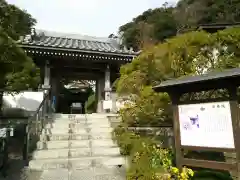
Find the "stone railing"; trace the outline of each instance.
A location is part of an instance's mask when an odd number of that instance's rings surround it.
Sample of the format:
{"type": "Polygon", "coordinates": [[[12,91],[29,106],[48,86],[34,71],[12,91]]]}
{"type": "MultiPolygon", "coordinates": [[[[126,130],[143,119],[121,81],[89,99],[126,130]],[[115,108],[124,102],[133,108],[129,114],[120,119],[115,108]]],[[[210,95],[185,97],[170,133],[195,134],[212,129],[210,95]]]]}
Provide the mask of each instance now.
{"type": "MultiPolygon", "coordinates": [[[[128,127],[128,130],[131,131],[135,132],[142,135],[147,136],[153,137],[157,140],[159,140],[159,144],[163,147],[172,147],[174,144],[173,134],[173,130],[171,125],[163,125],[165,126],[157,127],[128,127]]],[[[114,128],[121,124],[121,117],[117,114],[109,114],[108,117],[110,124],[111,122],[111,127],[114,128]]]]}
{"type": "Polygon", "coordinates": [[[128,130],[139,134],[143,136],[146,136],[154,138],[157,142],[158,141],[160,146],[164,148],[172,147],[174,145],[173,130],[171,126],[163,126],[161,127],[128,127],[128,130]]]}

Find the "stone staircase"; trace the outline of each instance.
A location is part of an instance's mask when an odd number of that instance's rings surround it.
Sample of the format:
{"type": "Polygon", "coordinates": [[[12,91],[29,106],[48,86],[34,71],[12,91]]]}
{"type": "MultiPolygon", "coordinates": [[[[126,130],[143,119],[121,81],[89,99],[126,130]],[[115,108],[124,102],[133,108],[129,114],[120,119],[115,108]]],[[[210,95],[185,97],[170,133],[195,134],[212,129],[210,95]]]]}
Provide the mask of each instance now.
{"type": "Polygon", "coordinates": [[[73,115],[63,114],[55,114],[52,123],[47,124],[40,137],[40,140],[37,144],[37,150],[32,154],[32,159],[29,163],[29,170],[42,171],[41,179],[77,180],[83,180],[87,179],[91,180],[98,179],[118,179],[125,179],[123,169],[125,162],[124,158],[120,156],[120,148],[112,141],[111,136],[112,129],[105,114],[88,114],[84,115],[80,114],[73,115]]]}

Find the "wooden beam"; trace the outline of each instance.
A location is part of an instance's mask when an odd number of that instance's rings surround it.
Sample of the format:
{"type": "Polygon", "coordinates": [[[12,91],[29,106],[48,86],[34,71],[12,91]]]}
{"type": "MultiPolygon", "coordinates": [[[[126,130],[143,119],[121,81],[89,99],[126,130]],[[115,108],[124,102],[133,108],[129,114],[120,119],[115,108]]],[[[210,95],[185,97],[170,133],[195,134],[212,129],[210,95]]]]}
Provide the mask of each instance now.
{"type": "Polygon", "coordinates": [[[92,73],[74,72],[76,73],[71,72],[67,73],[65,72],[66,73],[60,74],[61,77],[68,78],[75,80],[96,80],[103,76],[103,74],[95,73],[96,74],[92,73]]]}
{"type": "Polygon", "coordinates": [[[231,171],[235,169],[236,169],[237,165],[236,162],[234,165],[233,163],[221,162],[214,161],[202,160],[193,159],[183,158],[182,160],[182,164],[187,166],[194,167],[198,167],[212,169],[222,170],[231,171]]]}

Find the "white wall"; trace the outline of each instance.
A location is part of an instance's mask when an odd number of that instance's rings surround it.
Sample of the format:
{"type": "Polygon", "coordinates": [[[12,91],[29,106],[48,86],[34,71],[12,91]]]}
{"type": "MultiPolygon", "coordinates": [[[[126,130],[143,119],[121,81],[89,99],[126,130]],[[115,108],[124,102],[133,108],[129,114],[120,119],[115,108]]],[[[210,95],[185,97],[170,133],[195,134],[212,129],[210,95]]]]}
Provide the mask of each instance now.
{"type": "Polygon", "coordinates": [[[39,106],[43,100],[43,95],[44,95],[43,91],[37,92],[25,91],[27,92],[23,92],[13,95],[6,93],[4,93],[3,100],[3,104],[4,102],[5,106],[15,108],[20,108],[24,109],[28,111],[36,111],[39,106]]]}

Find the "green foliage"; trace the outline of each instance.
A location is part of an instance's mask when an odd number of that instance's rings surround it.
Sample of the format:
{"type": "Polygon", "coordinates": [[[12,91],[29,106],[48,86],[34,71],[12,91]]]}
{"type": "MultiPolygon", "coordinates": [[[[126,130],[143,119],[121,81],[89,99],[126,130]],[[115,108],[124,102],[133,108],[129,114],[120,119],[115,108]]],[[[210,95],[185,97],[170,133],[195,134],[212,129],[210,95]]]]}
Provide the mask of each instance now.
{"type": "Polygon", "coordinates": [[[30,33],[32,27],[36,21],[29,14],[13,5],[10,5],[3,0],[0,0],[0,68],[0,89],[7,91],[14,91],[18,92],[19,91],[37,87],[40,79],[40,72],[33,62],[20,47],[16,44],[15,40],[18,40],[20,36],[30,33]]]}
{"type": "Polygon", "coordinates": [[[96,103],[95,96],[96,98],[95,94],[91,94],[88,98],[88,99],[85,104],[85,112],[88,113],[95,113],[96,111],[96,103]]]}
{"type": "Polygon", "coordinates": [[[125,156],[129,156],[133,148],[134,141],[140,137],[134,133],[130,132],[127,132],[125,127],[123,126],[119,126],[115,128],[113,132],[113,140],[115,140],[120,148],[120,150],[121,154],[125,156]]]}
{"type": "Polygon", "coordinates": [[[36,88],[39,82],[40,78],[40,72],[33,62],[26,54],[22,49],[18,47],[12,39],[1,29],[0,30],[0,65],[1,69],[0,74],[0,81],[1,88],[7,91],[17,91],[25,90],[29,88],[36,88]]]}
{"type": "Polygon", "coordinates": [[[123,44],[127,46],[127,47],[131,47],[137,50],[144,46],[145,44],[158,42],[170,37],[176,35],[177,29],[177,25],[172,12],[175,9],[171,7],[161,7],[163,8],[150,9],[146,11],[142,14],[133,19],[132,22],[130,22],[120,27],[119,30],[123,35],[123,44]]]}
{"type": "Polygon", "coordinates": [[[146,180],[150,179],[154,180],[169,179],[173,178],[179,180],[187,180],[194,175],[191,169],[184,168],[182,172],[172,166],[173,156],[172,150],[159,148],[156,144],[157,142],[147,137],[142,137],[132,132],[127,131],[125,126],[121,125],[114,129],[113,135],[115,141],[116,140],[121,149],[121,154],[129,157],[129,166],[126,179],[131,180],[139,179],[146,180]]]}
{"type": "Polygon", "coordinates": [[[0,26],[3,30],[5,32],[13,39],[15,40],[19,40],[19,37],[25,35],[29,34],[31,31],[31,27],[33,27],[35,25],[36,21],[32,16],[25,11],[23,11],[14,5],[9,4],[4,0],[0,0],[0,26]]]}
{"type": "Polygon", "coordinates": [[[126,103],[125,108],[124,108],[120,110],[120,114],[124,123],[128,124],[130,126],[157,126],[163,122],[170,122],[171,120],[172,115],[171,114],[171,110],[169,98],[167,94],[162,94],[156,93],[153,91],[151,86],[145,86],[140,92],[139,96],[135,96],[134,99],[134,103],[133,105],[129,104],[128,106],[126,103]]]}
{"type": "Polygon", "coordinates": [[[182,25],[195,26],[199,24],[220,23],[226,23],[239,22],[240,20],[240,15],[238,10],[240,7],[240,2],[237,0],[228,1],[226,0],[207,0],[203,1],[193,0],[180,0],[177,5],[176,10],[176,18],[182,25]]]}
{"type": "Polygon", "coordinates": [[[158,149],[149,139],[145,138],[141,138],[134,142],[132,153],[130,157],[130,167],[128,170],[127,176],[129,180],[140,179],[155,179],[156,174],[165,174],[166,172],[165,166],[166,167],[170,167],[168,166],[172,163],[168,157],[168,152],[162,149],[158,149]]]}
{"type": "Polygon", "coordinates": [[[127,96],[129,101],[126,105],[124,109],[120,110],[123,121],[130,125],[140,126],[144,126],[148,125],[155,126],[161,125],[162,123],[171,121],[172,113],[169,104],[170,103],[168,95],[160,93],[156,93],[152,91],[152,87],[167,79],[178,78],[188,75],[205,73],[209,71],[226,69],[227,68],[239,67],[240,59],[240,44],[240,28],[231,28],[211,34],[202,31],[192,32],[179,35],[142,52],[142,54],[136,58],[130,63],[121,67],[120,73],[121,75],[116,84],[116,90],[119,95],[127,96]]]}
{"type": "Polygon", "coordinates": [[[132,47],[136,50],[141,49],[144,44],[153,44],[165,41],[165,40],[174,36],[178,33],[181,33],[194,30],[201,24],[228,23],[240,22],[240,15],[239,11],[240,7],[240,2],[237,0],[206,0],[202,1],[196,0],[181,0],[177,3],[176,7],[172,7],[165,3],[162,7],[148,10],[139,15],[130,22],[120,26],[119,31],[123,36],[123,45],[128,47],[132,47]]]}

